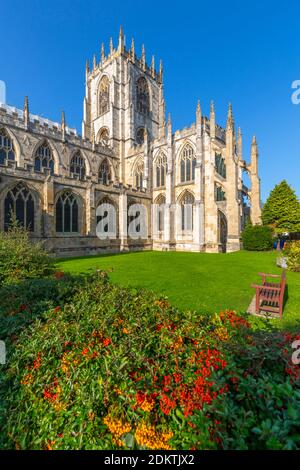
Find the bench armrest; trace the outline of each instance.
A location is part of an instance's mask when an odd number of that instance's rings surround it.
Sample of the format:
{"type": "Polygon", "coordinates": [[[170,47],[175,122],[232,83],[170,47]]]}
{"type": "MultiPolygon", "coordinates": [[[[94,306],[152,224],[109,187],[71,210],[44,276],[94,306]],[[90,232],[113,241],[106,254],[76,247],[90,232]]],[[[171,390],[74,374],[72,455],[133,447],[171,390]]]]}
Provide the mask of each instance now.
{"type": "Polygon", "coordinates": [[[274,291],[281,291],[281,287],[276,287],[260,285],[252,284],[251,287],[256,289],[274,291]]]}
{"type": "Polygon", "coordinates": [[[280,275],[273,274],[263,273],[258,273],[258,275],[260,275],[262,277],[268,277],[279,278],[282,276],[280,275]]]}

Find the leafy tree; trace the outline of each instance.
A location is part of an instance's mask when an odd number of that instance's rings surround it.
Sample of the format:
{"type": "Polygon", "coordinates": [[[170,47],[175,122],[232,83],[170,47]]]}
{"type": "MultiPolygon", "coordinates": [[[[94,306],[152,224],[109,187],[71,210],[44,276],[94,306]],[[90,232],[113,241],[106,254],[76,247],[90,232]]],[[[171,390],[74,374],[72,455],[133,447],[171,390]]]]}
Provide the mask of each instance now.
{"type": "Polygon", "coordinates": [[[272,229],[267,226],[257,225],[253,225],[249,222],[242,233],[242,240],[244,249],[250,251],[266,251],[272,249],[273,243],[272,233],[272,229]]]}
{"type": "Polygon", "coordinates": [[[284,179],[282,182],[275,186],[275,187],[271,192],[262,210],[262,220],[264,225],[268,225],[274,229],[277,233],[288,232],[295,232],[300,231],[300,203],[294,191],[284,179]]]}
{"type": "Polygon", "coordinates": [[[50,258],[44,249],[42,243],[38,242],[34,242],[30,240],[29,233],[23,228],[19,224],[15,219],[12,219],[8,232],[0,232],[0,287],[5,284],[12,284],[22,280],[38,277],[44,277],[53,272],[54,268],[54,260],[50,258]]]}

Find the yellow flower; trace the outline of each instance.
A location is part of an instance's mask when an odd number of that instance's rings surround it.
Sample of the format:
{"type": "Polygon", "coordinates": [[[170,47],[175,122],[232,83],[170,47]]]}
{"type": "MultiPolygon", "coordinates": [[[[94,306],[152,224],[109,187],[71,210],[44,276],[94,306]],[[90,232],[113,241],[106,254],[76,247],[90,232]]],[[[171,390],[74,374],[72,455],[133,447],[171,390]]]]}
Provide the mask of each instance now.
{"type": "Polygon", "coordinates": [[[135,437],[137,442],[140,446],[148,448],[152,450],[171,450],[171,447],[168,442],[172,438],[173,434],[172,431],[168,431],[162,432],[157,431],[153,425],[147,424],[142,420],[141,423],[139,423],[135,432],[135,437]]]}
{"type": "Polygon", "coordinates": [[[227,330],[225,327],[220,327],[215,330],[215,332],[216,336],[222,341],[228,341],[229,338],[227,330]]]}
{"type": "Polygon", "coordinates": [[[125,423],[120,420],[109,415],[107,415],[103,420],[104,424],[106,424],[106,425],[113,436],[119,438],[124,434],[130,432],[131,428],[131,426],[129,423],[125,423]]]}

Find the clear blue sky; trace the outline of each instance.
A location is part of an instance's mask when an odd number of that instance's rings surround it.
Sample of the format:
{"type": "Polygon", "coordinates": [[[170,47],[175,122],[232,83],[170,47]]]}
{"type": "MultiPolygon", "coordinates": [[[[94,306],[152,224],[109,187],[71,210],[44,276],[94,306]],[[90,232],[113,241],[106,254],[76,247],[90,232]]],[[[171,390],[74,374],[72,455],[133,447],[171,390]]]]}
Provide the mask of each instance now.
{"type": "Polygon", "coordinates": [[[263,200],[275,184],[285,177],[300,197],[300,106],[291,103],[291,83],[300,78],[300,1],[287,1],[207,1],[148,1],[114,0],[110,1],[82,0],[40,1],[2,0],[0,7],[1,31],[1,49],[0,78],[7,83],[7,103],[22,108],[24,96],[29,94],[30,112],[60,121],[61,109],[65,110],[68,125],[81,131],[82,105],[84,91],[85,61],[96,53],[98,58],[102,40],[108,50],[110,35],[117,43],[119,27],[122,23],[126,38],[126,45],[129,46],[134,35],[138,54],[144,41],[148,63],[153,53],[157,61],[163,59],[167,111],[171,113],[174,130],[193,123],[197,99],[201,99],[202,111],[208,114],[210,99],[215,101],[217,122],[225,125],[228,102],[232,102],[236,126],[241,126],[244,139],[244,158],[249,159],[251,137],[255,132],[259,145],[263,200]]]}

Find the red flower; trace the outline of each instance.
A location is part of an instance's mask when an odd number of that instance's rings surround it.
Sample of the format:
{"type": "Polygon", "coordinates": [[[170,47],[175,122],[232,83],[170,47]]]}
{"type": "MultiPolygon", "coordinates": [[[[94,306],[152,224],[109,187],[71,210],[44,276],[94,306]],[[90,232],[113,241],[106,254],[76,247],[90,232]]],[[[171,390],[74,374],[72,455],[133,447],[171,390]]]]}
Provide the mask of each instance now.
{"type": "Polygon", "coordinates": [[[54,273],[54,275],[56,279],[60,279],[64,277],[64,272],[62,271],[58,271],[54,273]]]}
{"type": "Polygon", "coordinates": [[[59,313],[57,312],[61,311],[61,308],[62,307],[59,306],[55,307],[54,312],[55,313],[59,313]]]}
{"type": "Polygon", "coordinates": [[[41,365],[41,352],[39,352],[36,359],[35,358],[33,368],[35,369],[39,369],[41,365]]]}
{"type": "Polygon", "coordinates": [[[87,348],[83,349],[82,354],[84,356],[88,354],[89,350],[88,346],[87,348]]]}
{"type": "Polygon", "coordinates": [[[111,339],[109,338],[105,338],[103,341],[103,345],[105,346],[109,346],[107,345],[111,344],[111,339]]]}

